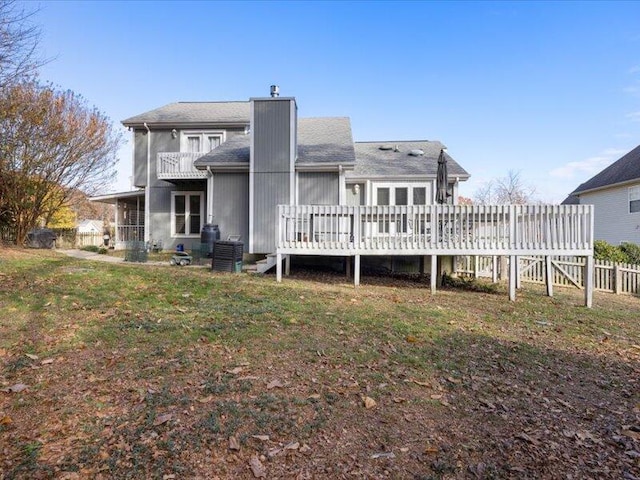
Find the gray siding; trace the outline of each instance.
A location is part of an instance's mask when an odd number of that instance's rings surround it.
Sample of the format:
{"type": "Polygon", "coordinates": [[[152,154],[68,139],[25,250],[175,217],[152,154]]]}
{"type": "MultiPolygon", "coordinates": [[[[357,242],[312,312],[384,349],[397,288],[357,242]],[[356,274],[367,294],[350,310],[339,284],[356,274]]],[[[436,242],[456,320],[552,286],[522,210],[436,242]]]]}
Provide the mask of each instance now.
{"type": "Polygon", "coordinates": [[[241,239],[246,245],[248,241],[249,183],[249,177],[247,173],[226,173],[222,174],[215,174],[213,178],[214,185],[213,192],[213,223],[218,224],[221,234],[221,239],[225,239],[230,235],[241,235],[241,239]]]}
{"type": "Polygon", "coordinates": [[[640,244],[640,213],[629,213],[628,187],[633,185],[624,186],[580,195],[580,204],[594,204],[594,236],[596,240],[604,240],[614,245],[618,245],[622,242],[629,242],[640,244]]]}
{"type": "Polygon", "coordinates": [[[320,172],[316,173],[302,172],[298,174],[298,204],[305,205],[335,205],[339,204],[339,177],[338,173],[320,172]]]}
{"type": "Polygon", "coordinates": [[[290,170],[291,153],[290,148],[290,140],[293,133],[290,128],[291,107],[289,101],[265,100],[261,101],[255,100],[254,105],[254,123],[253,127],[254,143],[254,171],[267,173],[286,172],[290,170]]]}
{"type": "Polygon", "coordinates": [[[146,179],[147,145],[147,133],[140,130],[135,130],[134,135],[134,166],[133,173],[134,177],[133,182],[135,187],[142,187],[146,186],[147,177],[146,179]]]}
{"type": "Polygon", "coordinates": [[[147,147],[148,135],[150,135],[151,141],[150,157],[151,175],[151,186],[168,186],[167,182],[157,180],[157,157],[159,152],[176,152],[180,151],[180,141],[179,136],[172,138],[171,129],[161,130],[152,130],[149,134],[143,129],[141,130],[136,130],[134,136],[134,185],[140,187],[146,186],[147,179],[146,177],[147,173],[146,169],[147,165],[147,147]]]}
{"type": "Polygon", "coordinates": [[[291,170],[295,155],[290,142],[295,139],[295,103],[293,99],[267,99],[265,100],[252,100],[253,104],[252,132],[253,140],[251,159],[252,204],[250,213],[252,224],[252,253],[271,254],[275,247],[277,205],[291,203],[291,170]]]}
{"type": "Polygon", "coordinates": [[[277,223],[277,205],[282,204],[289,204],[290,195],[289,190],[289,173],[256,173],[254,176],[254,207],[253,230],[253,242],[254,244],[253,253],[262,253],[267,254],[275,251],[275,242],[277,223]]]}

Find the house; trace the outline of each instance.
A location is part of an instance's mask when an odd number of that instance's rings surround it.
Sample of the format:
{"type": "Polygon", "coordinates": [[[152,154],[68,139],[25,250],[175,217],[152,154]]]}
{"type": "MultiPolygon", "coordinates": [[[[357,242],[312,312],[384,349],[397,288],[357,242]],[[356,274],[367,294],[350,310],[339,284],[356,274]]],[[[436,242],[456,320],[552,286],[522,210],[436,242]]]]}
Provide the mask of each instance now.
{"type": "Polygon", "coordinates": [[[103,236],[103,220],[95,220],[85,219],[78,223],[77,228],[77,232],[83,234],[91,234],[103,236]]]}
{"type": "MultiPolygon", "coordinates": [[[[509,255],[509,297],[515,299],[519,255],[584,255],[587,279],[594,265],[590,206],[486,205],[456,205],[459,184],[470,176],[445,150],[439,140],[354,142],[349,117],[299,118],[296,98],[279,96],[278,86],[271,86],[271,96],[233,102],[176,102],[122,121],[133,136],[133,183],[137,190],[94,197],[94,201],[112,203],[116,205],[115,248],[125,248],[131,241],[144,241],[149,246],[161,242],[166,250],[182,245],[186,249],[199,249],[202,229],[216,224],[222,238],[241,237],[245,254],[267,258],[265,268],[275,265],[278,282],[289,269],[291,257],[342,258],[357,286],[362,262],[390,257],[412,263],[413,267],[430,273],[432,292],[442,269],[451,270],[451,258],[456,255],[509,255]],[[447,201],[437,205],[436,194],[447,201]]],[[[587,284],[584,301],[590,306],[592,286],[587,284]]]]}
{"type": "MultiPolygon", "coordinates": [[[[273,96],[234,102],[176,102],[122,121],[132,132],[134,148],[133,183],[139,190],[96,197],[92,200],[117,203],[116,248],[123,248],[130,240],[162,241],[165,249],[172,249],[182,243],[186,249],[199,248],[202,227],[208,223],[218,225],[222,238],[240,236],[249,254],[266,255],[276,252],[276,207],[280,204],[331,205],[422,205],[434,203],[438,154],[445,146],[437,141],[416,141],[354,142],[349,117],[298,118],[297,100],[278,96],[274,91],[273,96]]],[[[470,175],[447,154],[450,200],[456,201],[459,182],[467,180],[470,175]]]]}
{"type": "Polygon", "coordinates": [[[602,240],[615,245],[625,242],[640,244],[640,146],[638,146],[575,189],[563,203],[567,205],[574,204],[587,204],[594,205],[595,212],[594,221],[594,235],[596,240],[602,240]]]}

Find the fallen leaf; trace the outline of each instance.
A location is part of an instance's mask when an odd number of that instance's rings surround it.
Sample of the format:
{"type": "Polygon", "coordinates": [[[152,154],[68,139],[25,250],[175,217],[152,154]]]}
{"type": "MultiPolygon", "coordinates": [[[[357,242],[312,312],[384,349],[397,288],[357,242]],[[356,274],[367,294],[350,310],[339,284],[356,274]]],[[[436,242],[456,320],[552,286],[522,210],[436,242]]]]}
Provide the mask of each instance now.
{"type": "Polygon", "coordinates": [[[275,379],[268,383],[266,387],[269,390],[275,388],[283,388],[284,386],[280,380],[275,379]]]}
{"type": "Polygon", "coordinates": [[[415,384],[420,386],[427,387],[431,387],[431,384],[428,382],[424,382],[413,379],[411,381],[415,384]]]}
{"type": "Polygon", "coordinates": [[[640,432],[638,432],[631,430],[624,430],[620,433],[623,435],[636,440],[640,440],[640,432]]]}
{"type": "Polygon", "coordinates": [[[240,445],[238,441],[235,436],[230,436],[229,439],[229,447],[227,447],[231,450],[240,450],[240,445]]]}
{"type": "Polygon", "coordinates": [[[267,435],[252,435],[252,438],[255,438],[262,441],[267,441],[271,438],[267,435]]]}
{"type": "Polygon", "coordinates": [[[249,464],[253,474],[255,478],[266,478],[266,470],[262,463],[257,455],[253,455],[250,459],[249,464]]]}
{"type": "Polygon", "coordinates": [[[370,409],[375,407],[377,404],[375,400],[370,397],[366,396],[368,397],[363,397],[363,403],[366,409],[370,409]]]}
{"type": "Polygon", "coordinates": [[[154,426],[158,426],[163,424],[167,422],[172,418],[172,414],[168,413],[168,414],[161,415],[156,418],[153,424],[154,426]]]}
{"type": "Polygon", "coordinates": [[[27,353],[27,354],[24,355],[33,360],[37,360],[40,358],[36,355],[27,353]]]}
{"type": "Polygon", "coordinates": [[[5,392],[10,393],[18,393],[30,387],[27,385],[23,384],[19,383],[21,384],[16,384],[11,386],[6,389],[4,389],[5,392]]]}
{"type": "Polygon", "coordinates": [[[456,384],[460,384],[461,382],[461,380],[454,378],[450,376],[445,379],[451,383],[456,384]]]}
{"type": "Polygon", "coordinates": [[[319,394],[313,394],[308,396],[308,399],[319,400],[321,397],[321,395],[319,394]]]}
{"type": "Polygon", "coordinates": [[[409,343],[414,343],[418,342],[418,338],[412,335],[408,335],[406,338],[406,341],[409,343]]]}
{"type": "Polygon", "coordinates": [[[54,362],[54,359],[50,358],[46,359],[44,359],[41,363],[42,365],[46,365],[51,364],[54,362]]]}
{"type": "Polygon", "coordinates": [[[431,397],[429,398],[436,400],[442,399],[443,395],[441,394],[433,394],[429,396],[431,397]]]}
{"type": "Polygon", "coordinates": [[[300,446],[299,443],[300,442],[292,442],[284,446],[284,449],[287,450],[298,450],[300,446]]]}
{"type": "Polygon", "coordinates": [[[244,370],[244,367],[236,367],[230,370],[227,370],[227,373],[234,375],[236,375],[240,373],[244,370]]]}
{"type": "Polygon", "coordinates": [[[209,395],[209,396],[199,398],[196,400],[200,403],[210,403],[213,399],[214,398],[213,395],[209,395]]]}
{"type": "Polygon", "coordinates": [[[304,453],[311,450],[311,446],[310,448],[307,444],[303,444],[302,447],[300,447],[299,451],[302,453],[304,453]]]}
{"type": "Polygon", "coordinates": [[[395,403],[402,403],[406,401],[406,399],[402,397],[396,397],[391,400],[395,403]]]}
{"type": "Polygon", "coordinates": [[[439,452],[439,448],[437,446],[427,445],[425,448],[424,453],[430,454],[433,453],[437,453],[439,452]]]}
{"type": "Polygon", "coordinates": [[[0,417],[0,425],[8,425],[12,423],[12,419],[8,416],[2,416],[4,417],[0,417]]]}

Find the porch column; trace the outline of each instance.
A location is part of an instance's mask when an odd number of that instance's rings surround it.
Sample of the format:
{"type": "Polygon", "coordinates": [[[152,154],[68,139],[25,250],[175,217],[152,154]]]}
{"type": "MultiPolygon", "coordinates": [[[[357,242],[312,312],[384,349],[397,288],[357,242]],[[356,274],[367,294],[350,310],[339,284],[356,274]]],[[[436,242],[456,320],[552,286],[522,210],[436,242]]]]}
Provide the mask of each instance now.
{"type": "Polygon", "coordinates": [[[357,254],[354,257],[354,286],[358,286],[360,283],[360,256],[361,255],[357,254]]]}
{"type": "Polygon", "coordinates": [[[518,260],[516,255],[510,255],[509,258],[509,297],[510,301],[515,301],[516,297],[516,286],[517,268],[517,264],[518,260]]]}
{"type": "Polygon", "coordinates": [[[590,254],[586,259],[584,271],[584,283],[585,301],[585,305],[588,309],[592,307],[592,302],[594,283],[594,257],[590,254]]]}
{"type": "Polygon", "coordinates": [[[276,255],[276,278],[277,282],[281,282],[282,280],[282,254],[278,253],[276,255]]]}
{"type": "Polygon", "coordinates": [[[545,273],[546,289],[548,297],[553,297],[553,270],[552,257],[549,255],[545,255],[545,273]]]}
{"type": "Polygon", "coordinates": [[[119,228],[118,230],[119,209],[118,200],[116,197],[115,202],[115,211],[114,215],[115,219],[115,234],[114,245],[114,249],[117,249],[118,243],[120,241],[119,228]]]}
{"type": "Polygon", "coordinates": [[[437,270],[437,255],[431,255],[430,276],[430,284],[431,294],[435,294],[436,292],[437,279],[438,275],[437,270]]]}

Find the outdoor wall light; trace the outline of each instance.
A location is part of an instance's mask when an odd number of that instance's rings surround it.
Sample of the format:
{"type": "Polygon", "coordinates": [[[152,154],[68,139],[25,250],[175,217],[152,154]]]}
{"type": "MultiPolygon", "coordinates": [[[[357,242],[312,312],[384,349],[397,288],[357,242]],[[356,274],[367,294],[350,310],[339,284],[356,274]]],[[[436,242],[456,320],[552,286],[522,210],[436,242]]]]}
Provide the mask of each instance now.
{"type": "Polygon", "coordinates": [[[358,194],[360,190],[360,186],[359,184],[355,184],[353,187],[353,193],[357,195],[358,194]]]}
{"type": "Polygon", "coordinates": [[[175,139],[177,138],[177,131],[176,129],[172,129],[171,134],[172,138],[175,139]]]}

